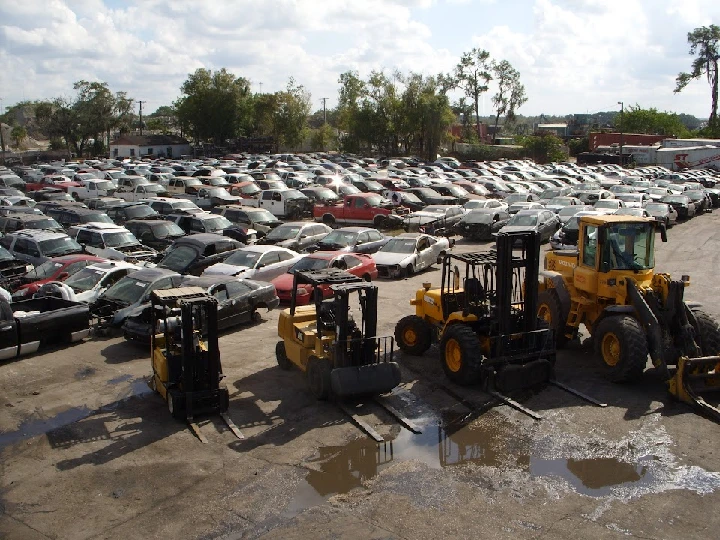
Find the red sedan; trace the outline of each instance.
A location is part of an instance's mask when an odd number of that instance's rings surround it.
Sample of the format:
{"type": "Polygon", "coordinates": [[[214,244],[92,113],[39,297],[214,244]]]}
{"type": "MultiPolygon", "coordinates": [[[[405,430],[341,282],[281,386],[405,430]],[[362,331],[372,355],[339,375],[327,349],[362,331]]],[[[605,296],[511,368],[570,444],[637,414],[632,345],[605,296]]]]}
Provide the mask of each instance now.
{"type": "Polygon", "coordinates": [[[15,290],[12,294],[13,300],[22,300],[30,297],[44,284],[53,281],[62,281],[91,264],[98,262],[103,262],[107,260],[93,255],[85,254],[75,254],[57,257],[49,260],[27,273],[22,278],[22,285],[15,290]]]}
{"type": "MultiPolygon", "coordinates": [[[[331,252],[318,252],[305,256],[291,267],[288,272],[272,280],[278,296],[282,302],[290,302],[295,270],[318,270],[328,268],[338,268],[369,281],[377,278],[378,272],[374,260],[370,255],[333,251],[331,252]]],[[[302,285],[298,290],[296,296],[296,305],[306,305],[312,301],[314,288],[309,285],[302,285]]],[[[324,297],[330,297],[329,288],[324,288],[324,297]]]]}

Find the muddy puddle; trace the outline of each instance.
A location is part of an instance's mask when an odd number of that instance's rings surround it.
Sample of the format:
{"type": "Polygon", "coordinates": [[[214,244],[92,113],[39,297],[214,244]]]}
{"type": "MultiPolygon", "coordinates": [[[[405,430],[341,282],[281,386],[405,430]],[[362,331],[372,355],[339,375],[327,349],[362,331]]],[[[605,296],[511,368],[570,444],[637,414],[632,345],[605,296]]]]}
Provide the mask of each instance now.
{"type": "Polygon", "coordinates": [[[107,384],[122,387],[122,392],[118,401],[104,406],[96,411],[86,406],[69,408],[47,418],[29,418],[20,423],[17,430],[0,433],[0,450],[15,443],[65,427],[99,412],[103,412],[117,408],[119,404],[131,397],[144,395],[151,392],[146,379],[142,377],[133,379],[131,375],[122,375],[108,381],[107,384]]]}
{"type": "Polygon", "coordinates": [[[436,424],[426,425],[418,436],[403,429],[395,439],[379,444],[368,438],[359,438],[344,445],[323,447],[308,464],[309,469],[288,509],[292,514],[320,503],[332,495],[343,494],[362,486],[385,468],[402,461],[415,460],[437,470],[469,464],[525,473],[544,484],[548,482],[564,490],[568,489],[587,496],[626,498],[673,489],[689,489],[700,493],[720,489],[720,475],[694,467],[679,467],[668,451],[661,457],[651,454],[620,458],[609,456],[564,457],[585,452],[581,445],[560,451],[556,448],[550,449],[541,441],[536,441],[500,414],[491,411],[475,419],[468,419],[457,415],[443,415],[436,424]]]}

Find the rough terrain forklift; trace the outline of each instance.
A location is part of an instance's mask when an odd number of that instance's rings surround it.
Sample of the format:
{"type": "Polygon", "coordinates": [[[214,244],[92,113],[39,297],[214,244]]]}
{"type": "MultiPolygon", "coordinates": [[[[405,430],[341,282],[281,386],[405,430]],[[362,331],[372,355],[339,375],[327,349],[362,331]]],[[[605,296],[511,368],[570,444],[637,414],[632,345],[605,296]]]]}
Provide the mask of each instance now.
{"type": "Polygon", "coordinates": [[[684,401],[699,406],[702,410],[720,420],[720,410],[706,402],[701,396],[706,392],[720,389],[720,331],[717,322],[697,304],[684,301],[684,290],[689,284],[689,276],[673,280],[670,275],[654,271],[654,246],[656,229],[660,228],[661,240],[666,241],[665,227],[647,218],[608,215],[580,217],[578,250],[554,251],[546,254],[538,300],[538,313],[555,331],[558,348],[577,335],[582,323],[593,338],[596,351],[609,378],[617,382],[632,382],[642,377],[649,354],[653,364],[667,381],[671,394],[684,401]]]}
{"type": "Polygon", "coordinates": [[[510,392],[517,389],[532,387],[546,383],[552,378],[555,354],[553,333],[537,317],[537,296],[540,238],[535,232],[498,233],[495,252],[448,254],[443,259],[441,288],[434,288],[426,282],[410,303],[415,306],[416,313],[403,318],[396,325],[395,338],[399,348],[409,355],[421,355],[429,349],[433,341],[439,341],[441,362],[445,373],[452,382],[462,385],[481,384],[490,391],[510,392]]]}
{"type": "Polygon", "coordinates": [[[393,360],[393,337],[376,337],[378,290],[376,286],[342,270],[328,269],[316,271],[299,271],[295,273],[290,308],[281,312],[278,324],[278,334],[281,339],[276,346],[276,358],[281,369],[288,369],[295,365],[306,373],[311,392],[319,399],[370,396],[389,392],[400,383],[400,368],[393,360]],[[313,303],[306,306],[296,306],[296,292],[304,287],[313,287],[313,303]],[[356,305],[355,317],[350,310],[356,305]]]}
{"type": "Polygon", "coordinates": [[[224,414],[230,405],[228,389],[221,385],[222,373],[218,343],[217,320],[217,301],[198,286],[153,291],[151,295],[152,311],[151,353],[153,373],[150,385],[167,402],[169,411],[174,418],[192,423],[195,416],[203,414],[224,414]]]}

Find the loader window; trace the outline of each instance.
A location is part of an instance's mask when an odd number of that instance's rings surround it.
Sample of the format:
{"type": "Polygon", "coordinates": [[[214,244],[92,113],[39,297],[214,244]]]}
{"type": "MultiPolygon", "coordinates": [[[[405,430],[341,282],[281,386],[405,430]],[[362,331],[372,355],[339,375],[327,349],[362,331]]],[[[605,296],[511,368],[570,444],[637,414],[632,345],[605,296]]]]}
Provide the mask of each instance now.
{"type": "Polygon", "coordinates": [[[603,272],[613,269],[630,270],[642,270],[654,268],[654,230],[651,224],[640,223],[613,225],[607,229],[607,241],[605,245],[603,256],[603,272]]]}
{"type": "Polygon", "coordinates": [[[590,267],[594,268],[595,264],[597,247],[597,227],[589,225],[587,225],[584,230],[583,243],[583,264],[590,267]]]}

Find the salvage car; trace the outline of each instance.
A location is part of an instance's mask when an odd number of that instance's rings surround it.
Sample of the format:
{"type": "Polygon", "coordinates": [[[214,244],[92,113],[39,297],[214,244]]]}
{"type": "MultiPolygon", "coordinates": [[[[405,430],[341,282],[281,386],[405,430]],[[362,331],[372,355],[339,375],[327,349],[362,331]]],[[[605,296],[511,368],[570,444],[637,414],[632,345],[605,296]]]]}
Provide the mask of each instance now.
{"type": "Polygon", "coordinates": [[[185,233],[176,223],[161,219],[142,219],[140,220],[130,220],[125,223],[125,228],[129,230],[141,243],[157,251],[163,252],[179,238],[185,236],[185,233]]]}
{"type": "Polygon", "coordinates": [[[284,273],[303,256],[288,249],[272,245],[256,245],[245,247],[235,251],[221,262],[212,265],[205,269],[202,276],[225,275],[265,281],[269,281],[284,273]]]}
{"type": "Polygon", "coordinates": [[[140,270],[140,267],[134,264],[123,261],[101,261],[89,265],[65,279],[65,284],[72,288],[77,301],[90,304],[94,303],[103,292],[112,286],[122,278],[131,273],[140,270]]]}
{"type": "Polygon", "coordinates": [[[305,250],[319,241],[333,230],[330,226],[320,223],[311,223],[299,221],[300,222],[288,222],[278,226],[273,229],[263,238],[258,241],[258,244],[265,245],[271,244],[279,246],[299,252],[305,250]]]}
{"type": "Polygon", "coordinates": [[[80,271],[89,265],[105,261],[103,258],[88,254],[75,254],[53,258],[30,270],[21,277],[21,285],[12,293],[13,301],[29,298],[38,291],[41,286],[52,281],[63,281],[80,271]]]}
{"type": "Polygon", "coordinates": [[[374,253],[388,242],[389,238],[381,233],[376,229],[364,227],[341,227],[330,232],[314,245],[308,247],[306,251],[310,252],[321,251],[342,251],[371,254],[374,253]]]}
{"type": "Polygon", "coordinates": [[[487,240],[491,240],[495,237],[492,235],[509,222],[510,216],[506,211],[490,208],[478,208],[470,211],[462,217],[458,223],[453,228],[454,233],[467,239],[476,241],[487,240]]]}
{"type": "Polygon", "coordinates": [[[693,203],[688,196],[677,194],[665,196],[661,200],[662,203],[666,203],[674,208],[678,215],[678,219],[688,219],[693,217],[696,213],[696,208],[694,203],[693,203]]]}
{"type": "Polygon", "coordinates": [[[645,209],[653,218],[660,222],[665,224],[666,228],[670,228],[677,223],[678,215],[676,210],[671,206],[665,203],[657,202],[651,202],[646,204],[645,209]]]}
{"type": "Polygon", "coordinates": [[[232,238],[210,233],[200,233],[179,238],[166,251],[162,260],[158,263],[158,267],[168,269],[183,274],[190,274],[198,276],[208,267],[224,260],[234,251],[245,246],[240,242],[232,238]]]}
{"type": "Polygon", "coordinates": [[[377,252],[373,256],[378,272],[378,277],[396,278],[412,276],[416,272],[430,268],[433,264],[441,262],[446,253],[450,250],[451,246],[447,238],[435,237],[422,233],[404,233],[392,238],[377,252]]]}
{"type": "MultiPolygon", "coordinates": [[[[375,261],[370,255],[340,252],[318,252],[306,255],[291,267],[288,272],[279,276],[271,281],[274,286],[281,301],[286,302],[290,301],[294,275],[295,271],[318,270],[329,268],[336,268],[344,270],[367,281],[371,281],[379,276],[375,261]]],[[[312,285],[304,284],[297,289],[296,300],[297,305],[306,305],[312,301],[314,289],[312,285]]],[[[332,295],[329,286],[322,286],[324,298],[332,295]]]]}
{"type": "Polygon", "coordinates": [[[499,232],[533,231],[539,233],[541,242],[549,241],[552,236],[560,226],[561,222],[554,212],[547,210],[530,209],[528,210],[522,210],[515,214],[499,232]]]}

